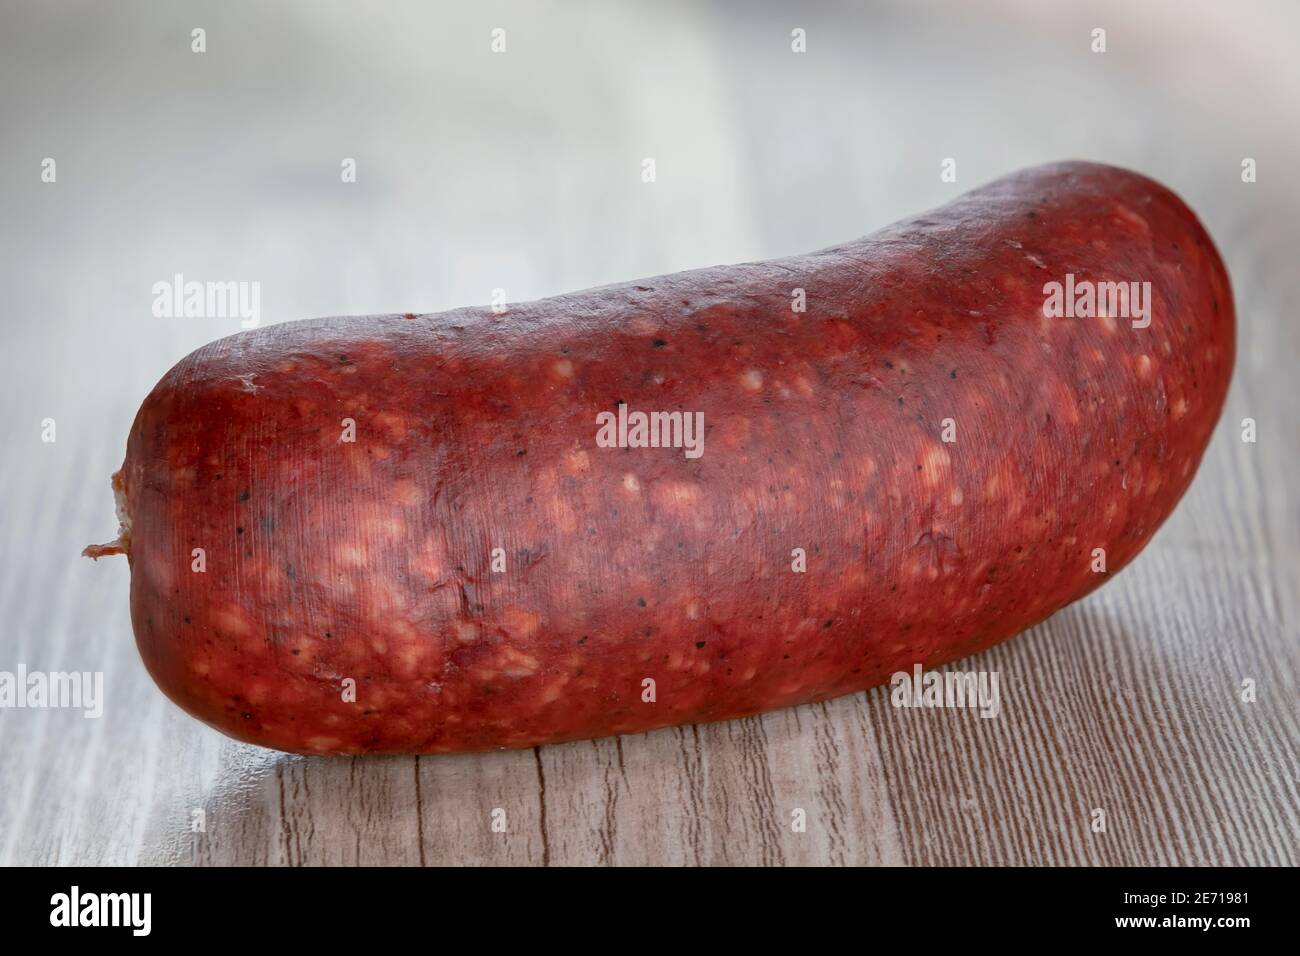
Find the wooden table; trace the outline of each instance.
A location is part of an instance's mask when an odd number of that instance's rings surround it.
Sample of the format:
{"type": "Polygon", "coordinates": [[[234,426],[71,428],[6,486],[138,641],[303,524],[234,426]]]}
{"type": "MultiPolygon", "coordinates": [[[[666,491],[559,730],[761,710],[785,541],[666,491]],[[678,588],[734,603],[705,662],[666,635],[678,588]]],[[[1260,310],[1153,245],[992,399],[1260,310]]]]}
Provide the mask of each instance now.
{"type": "Polygon", "coordinates": [[[995,6],[981,19],[825,7],[797,15],[695,6],[641,11],[501,8],[512,52],[492,60],[485,24],[468,11],[368,10],[286,8],[276,19],[236,5],[199,15],[136,5],[77,7],[78,32],[37,8],[15,14],[0,57],[4,126],[0,237],[9,303],[2,371],[0,669],[102,670],[107,702],[100,720],[64,710],[0,710],[0,864],[1298,864],[1300,857],[1298,586],[1300,437],[1296,428],[1300,223],[1295,122],[1300,80],[1284,40],[1296,32],[1296,11],[1280,6],[1235,22],[1228,10],[1192,24],[1160,4],[1103,8],[1112,52],[1087,52],[1088,16],[995,6]],[[265,322],[332,312],[427,310],[483,300],[498,285],[520,298],[711,262],[804,251],[872,228],[1020,165],[1072,155],[1109,160],[1162,177],[1200,212],[1230,264],[1239,312],[1239,364],[1226,412],[1191,492],[1140,559],[1099,592],[964,666],[1000,672],[1002,715],[892,709],[885,689],[741,721],[517,752],[418,758],[301,759],[236,744],[184,716],[153,688],[129,632],[126,562],[83,561],[77,551],[113,531],[109,485],[136,405],[165,368],[194,346],[237,328],[231,321],[154,319],[149,286],[174,274],[263,281],[265,322]],[[209,28],[208,54],[188,51],[196,15],[209,28]],[[659,157],[657,189],[638,182],[642,156],[659,157]],[[340,156],[358,158],[358,183],[339,184],[340,156]],[[808,29],[809,54],[788,52],[790,27],[808,29]],[[939,160],[958,156],[959,184],[939,182],[939,160]],[[39,182],[39,158],[58,157],[58,183],[39,182]],[[1240,182],[1241,157],[1258,159],[1260,182],[1240,182]],[[43,418],[57,420],[57,442],[40,441],[43,418]],[[1257,421],[1258,441],[1241,441],[1245,417],[1257,421]]]}

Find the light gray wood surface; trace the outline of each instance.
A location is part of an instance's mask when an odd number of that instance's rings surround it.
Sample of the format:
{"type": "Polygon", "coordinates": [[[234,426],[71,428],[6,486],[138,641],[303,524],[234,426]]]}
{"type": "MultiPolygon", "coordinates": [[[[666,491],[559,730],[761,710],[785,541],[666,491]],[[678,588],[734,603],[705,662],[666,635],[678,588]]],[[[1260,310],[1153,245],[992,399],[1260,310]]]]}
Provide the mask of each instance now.
{"type": "Polygon", "coordinates": [[[0,257],[6,295],[0,417],[0,669],[103,671],[107,704],[100,720],[65,710],[0,710],[0,864],[1295,864],[1300,862],[1300,696],[1297,376],[1300,226],[1294,7],[1193,4],[940,5],[469,5],[194,5],[4,4],[1,36],[0,257]],[[496,286],[518,299],[693,266],[805,251],[862,233],[1017,167],[1058,158],[1092,158],[1134,167],[1168,182],[1200,213],[1227,259],[1237,294],[1240,357],[1226,413],[1189,495],[1146,551],[1110,584],[1031,631],[961,666],[1000,673],[1002,714],[895,710],[884,689],[741,721],[515,752],[418,758],[304,759],[235,744],[184,716],[153,687],[133,648],[125,561],[78,559],[81,546],[113,535],[109,485],[137,404],[169,364],[206,340],[238,330],[232,319],[154,319],[150,286],[173,275],[262,281],[264,323],[319,314],[437,309],[486,300],[496,286]],[[1108,28],[1108,53],[1088,53],[1091,27],[1108,28]],[[488,53],[491,27],[507,27],[508,53],[488,53]],[[358,183],[339,184],[340,159],[358,158],[358,183]],[[789,30],[807,28],[809,53],[790,54],[789,30]],[[208,28],[208,53],[189,52],[191,27],[208,28]],[[658,158],[659,183],[640,183],[642,157],[658,158]],[[958,158],[958,184],[939,182],[940,160],[958,158]],[[58,159],[58,183],[39,181],[44,156],[58,159]],[[1240,181],[1242,157],[1258,160],[1259,182],[1240,181]],[[57,442],[41,442],[43,418],[57,420],[57,442]],[[1258,441],[1240,440],[1245,417],[1257,421],[1258,441]],[[1240,699],[1245,678],[1257,683],[1256,702],[1240,699]],[[1090,829],[1094,809],[1106,811],[1106,832],[1090,829]]]}

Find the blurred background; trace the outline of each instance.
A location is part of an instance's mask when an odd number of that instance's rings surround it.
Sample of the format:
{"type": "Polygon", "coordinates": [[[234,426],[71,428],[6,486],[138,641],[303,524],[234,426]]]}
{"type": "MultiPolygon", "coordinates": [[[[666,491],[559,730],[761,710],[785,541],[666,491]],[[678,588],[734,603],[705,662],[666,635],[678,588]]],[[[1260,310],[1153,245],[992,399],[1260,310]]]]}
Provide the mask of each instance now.
{"type": "MultiPolygon", "coordinates": [[[[796,254],[858,236],[1023,166],[1073,157],[1133,167],[1170,185],[1199,213],[1222,250],[1234,280],[1240,325],[1237,379],[1217,444],[1185,507],[1158,540],[1204,562],[1124,599],[1157,612],[1184,607],[1182,592],[1222,583],[1228,560],[1241,576],[1216,606],[1189,666],[1220,659],[1225,634],[1269,636],[1256,661],[1294,689],[1297,512],[1289,495],[1299,443],[1292,402],[1299,329],[1300,169],[1300,6],[1289,2],[654,2],[104,2],[2,3],[0,12],[0,286],[5,292],[0,378],[5,450],[0,462],[0,668],[104,670],[111,701],[102,721],[62,712],[0,712],[0,862],[123,862],[189,859],[169,834],[176,814],[235,773],[256,808],[273,755],[249,755],[169,708],[138,665],[129,628],[126,562],[83,562],[77,551],[116,532],[108,477],[120,464],[134,410],[163,372],[192,348],[240,329],[238,318],[155,318],[153,285],[180,273],[192,281],[259,281],[262,324],[333,314],[431,311],[488,301],[495,287],[515,301],[694,267],[796,254]],[[1259,419],[1260,449],[1244,464],[1235,425],[1247,414],[1259,419]],[[1258,182],[1242,182],[1242,159],[1257,161],[1258,182]],[[57,442],[40,441],[44,418],[57,420],[57,442]],[[793,29],[806,31],[806,53],[791,52],[793,29]],[[355,159],[356,182],[341,182],[341,162],[355,159]],[[944,159],[956,160],[956,183],[940,180],[944,159]],[[655,159],[656,182],[641,181],[644,158],[655,159]],[[192,52],[194,28],[205,30],[206,53],[192,52]],[[56,160],[56,182],[42,182],[44,159],[56,160]],[[1105,53],[1092,52],[1094,28],[1105,29],[1105,53]],[[1293,649],[1280,663],[1268,647],[1293,649]],[[499,27],[506,51],[491,50],[499,27]]],[[[1295,795],[1294,750],[1270,760],[1295,795]]]]}

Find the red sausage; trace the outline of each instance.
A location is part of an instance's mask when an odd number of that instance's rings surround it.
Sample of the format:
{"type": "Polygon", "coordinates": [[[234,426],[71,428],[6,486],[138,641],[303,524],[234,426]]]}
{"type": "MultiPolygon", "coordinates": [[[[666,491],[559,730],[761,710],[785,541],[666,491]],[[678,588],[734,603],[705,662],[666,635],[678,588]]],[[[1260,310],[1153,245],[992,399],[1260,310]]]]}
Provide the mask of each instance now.
{"type": "Polygon", "coordinates": [[[160,688],[189,713],[243,741],[298,753],[429,752],[510,748],[729,718],[860,691],[920,663],[928,668],[990,647],[1091,591],[1138,553],[1187,489],[1221,410],[1234,359],[1234,311],[1228,276],[1207,232],[1180,199],[1152,180],[1112,167],[1073,162],[1022,171],[871,236],[805,256],[693,271],[492,310],[323,319],[243,332],[194,351],[165,376],[139,409],[116,485],[123,503],[120,541],[88,552],[129,554],[132,618],[140,652],[160,688]],[[624,415],[634,445],[638,412],[683,412],[681,433],[664,430],[660,447],[605,447],[624,415]],[[1083,288],[1105,282],[1135,282],[1126,305],[1103,286],[1090,316],[1083,288]]]}

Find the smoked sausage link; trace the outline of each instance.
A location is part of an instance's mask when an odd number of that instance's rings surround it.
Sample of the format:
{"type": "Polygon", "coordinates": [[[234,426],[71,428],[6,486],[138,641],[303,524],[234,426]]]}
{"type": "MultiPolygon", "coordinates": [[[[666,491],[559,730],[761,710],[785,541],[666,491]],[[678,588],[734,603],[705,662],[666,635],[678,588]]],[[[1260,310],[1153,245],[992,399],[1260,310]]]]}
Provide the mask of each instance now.
{"type": "Polygon", "coordinates": [[[927,668],[975,653],[1025,629],[1097,587],[1138,554],[1189,486],[1222,407],[1234,360],[1234,310],[1228,275],[1205,229],[1177,196],[1144,176],[1097,164],[1065,163],[1021,171],[868,237],[799,257],[703,269],[505,307],[294,322],[240,333],[200,348],[169,371],[139,409],[116,485],[123,528],[118,541],[87,552],[129,554],[132,620],[142,658],[164,693],[194,716],[241,741],[306,754],[420,753],[511,748],[730,718],[861,691],[919,663],[927,668]],[[703,447],[607,447],[598,440],[605,411],[633,423],[637,412],[703,413],[703,447]],[[1114,283],[1148,291],[1146,317],[1118,314],[1114,283]]]}

